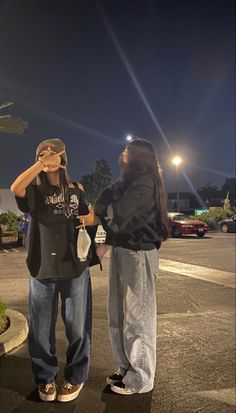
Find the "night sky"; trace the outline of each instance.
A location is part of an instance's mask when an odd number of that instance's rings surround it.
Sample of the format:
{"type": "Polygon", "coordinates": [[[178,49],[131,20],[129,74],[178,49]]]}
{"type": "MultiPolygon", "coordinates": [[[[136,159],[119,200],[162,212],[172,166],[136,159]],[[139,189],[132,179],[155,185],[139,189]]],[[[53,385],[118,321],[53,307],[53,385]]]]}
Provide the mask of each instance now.
{"type": "MultiPolygon", "coordinates": [[[[77,180],[84,174],[89,173],[94,160],[101,158],[107,159],[115,178],[119,171],[117,159],[125,144],[125,136],[129,133],[151,140],[157,150],[162,167],[167,190],[175,191],[175,170],[170,161],[172,154],[176,152],[184,158],[183,169],[196,189],[210,181],[220,187],[227,177],[235,175],[235,2],[230,0],[130,0],[72,1],[0,0],[0,101],[10,100],[16,103],[10,112],[27,120],[30,126],[23,136],[0,134],[0,188],[7,188],[18,174],[33,163],[37,144],[45,138],[60,137],[66,143],[69,160],[69,172],[72,179],[77,180]]],[[[183,176],[181,180],[181,190],[191,190],[183,176]]]]}

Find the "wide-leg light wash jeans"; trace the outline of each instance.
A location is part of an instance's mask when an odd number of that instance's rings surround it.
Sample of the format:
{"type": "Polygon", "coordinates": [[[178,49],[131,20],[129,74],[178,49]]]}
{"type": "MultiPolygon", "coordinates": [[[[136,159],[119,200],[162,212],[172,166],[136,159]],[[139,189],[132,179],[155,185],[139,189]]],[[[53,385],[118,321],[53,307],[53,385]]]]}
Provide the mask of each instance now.
{"type": "Polygon", "coordinates": [[[156,249],[149,251],[134,251],[119,247],[113,247],[111,250],[110,263],[110,274],[108,304],[108,308],[109,330],[114,360],[124,377],[123,381],[127,387],[138,393],[144,393],[152,390],[154,381],[156,362],[156,294],[155,287],[158,270],[158,254],[156,249]]]}

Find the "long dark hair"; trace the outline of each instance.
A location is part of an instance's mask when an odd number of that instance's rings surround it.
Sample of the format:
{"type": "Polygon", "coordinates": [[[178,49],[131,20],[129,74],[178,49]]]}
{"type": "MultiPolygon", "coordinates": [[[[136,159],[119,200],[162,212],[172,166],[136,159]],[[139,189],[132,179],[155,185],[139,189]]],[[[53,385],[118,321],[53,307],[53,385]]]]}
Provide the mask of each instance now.
{"type": "MultiPolygon", "coordinates": [[[[64,195],[64,201],[65,209],[68,209],[69,205],[70,198],[69,195],[69,185],[71,182],[67,169],[61,168],[59,168],[58,173],[59,179],[59,183],[58,194],[60,193],[64,195]]],[[[38,176],[37,176],[36,180],[36,184],[43,195],[44,196],[45,196],[51,193],[51,185],[49,181],[48,180],[47,175],[48,174],[43,171],[42,170],[38,176]]],[[[61,156],[61,165],[65,166],[65,162],[63,158],[61,156]]]]}
{"type": "MultiPolygon", "coordinates": [[[[143,139],[136,138],[127,146],[128,154],[128,164],[121,164],[121,172],[118,181],[126,187],[140,174],[149,174],[153,178],[155,186],[154,194],[156,203],[158,207],[159,217],[161,222],[162,230],[162,239],[165,240],[168,238],[169,232],[167,213],[166,193],[164,187],[161,167],[159,162],[158,157],[152,144],[148,141],[143,139]]],[[[119,159],[122,160],[122,157],[119,159]]]]}

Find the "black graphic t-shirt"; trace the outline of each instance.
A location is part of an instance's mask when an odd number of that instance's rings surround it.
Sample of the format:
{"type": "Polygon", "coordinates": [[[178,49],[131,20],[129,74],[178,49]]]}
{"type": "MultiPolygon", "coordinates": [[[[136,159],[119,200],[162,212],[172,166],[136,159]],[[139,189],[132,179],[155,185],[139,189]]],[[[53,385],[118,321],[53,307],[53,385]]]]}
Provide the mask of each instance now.
{"type": "Polygon", "coordinates": [[[76,216],[82,214],[88,214],[89,210],[85,201],[83,191],[78,188],[69,188],[69,198],[68,209],[64,205],[64,194],[60,192],[60,188],[50,185],[48,193],[44,194],[36,185],[30,184],[26,190],[26,196],[23,198],[16,197],[17,204],[20,210],[25,213],[29,212],[31,216],[28,232],[27,254],[27,265],[30,272],[31,276],[41,279],[49,278],[52,279],[67,279],[79,276],[89,264],[89,256],[87,261],[81,262],[77,259],[76,248],[76,243],[78,231],[75,227],[80,224],[76,216]]]}

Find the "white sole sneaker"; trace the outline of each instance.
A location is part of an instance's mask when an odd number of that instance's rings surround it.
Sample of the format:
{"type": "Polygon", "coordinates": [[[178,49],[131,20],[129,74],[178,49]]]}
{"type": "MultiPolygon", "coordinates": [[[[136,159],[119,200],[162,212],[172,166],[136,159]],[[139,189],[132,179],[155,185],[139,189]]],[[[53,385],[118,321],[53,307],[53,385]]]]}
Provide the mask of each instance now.
{"type": "Polygon", "coordinates": [[[109,377],[106,378],[106,382],[108,385],[112,385],[120,381],[121,381],[121,379],[119,380],[110,379],[109,377]]]}
{"type": "Polygon", "coordinates": [[[74,400],[79,394],[84,386],[85,384],[86,383],[81,383],[76,391],[75,391],[71,394],[61,395],[63,394],[58,394],[57,397],[57,401],[62,402],[66,402],[74,400]]]}
{"type": "Polygon", "coordinates": [[[43,393],[38,389],[38,392],[40,400],[45,401],[55,401],[57,397],[57,393],[55,390],[55,393],[49,395],[48,393],[48,395],[43,393]]]}
{"type": "Polygon", "coordinates": [[[129,388],[124,388],[117,386],[114,384],[112,385],[111,386],[111,390],[116,393],[118,394],[125,395],[130,395],[135,394],[135,392],[129,388]]]}

